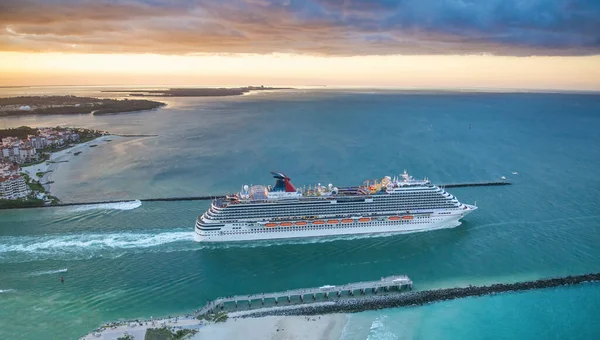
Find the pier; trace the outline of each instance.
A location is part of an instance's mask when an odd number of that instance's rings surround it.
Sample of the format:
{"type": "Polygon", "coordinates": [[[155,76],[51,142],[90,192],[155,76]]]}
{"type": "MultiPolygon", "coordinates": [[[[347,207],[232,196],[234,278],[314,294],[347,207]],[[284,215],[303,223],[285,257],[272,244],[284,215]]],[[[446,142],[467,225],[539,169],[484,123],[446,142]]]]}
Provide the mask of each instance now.
{"type": "Polygon", "coordinates": [[[250,309],[253,303],[264,306],[266,301],[279,305],[280,300],[284,304],[302,304],[306,302],[326,301],[330,298],[342,298],[343,296],[350,297],[356,294],[361,295],[376,294],[380,291],[387,292],[400,292],[408,290],[412,290],[413,282],[407,275],[397,275],[395,276],[382,277],[381,280],[350,283],[339,286],[326,285],[321,287],[296,289],[280,292],[264,293],[248,295],[239,295],[227,297],[222,297],[208,302],[203,308],[198,311],[198,315],[202,315],[225,309],[225,304],[233,304],[235,309],[245,308],[250,309]]]}

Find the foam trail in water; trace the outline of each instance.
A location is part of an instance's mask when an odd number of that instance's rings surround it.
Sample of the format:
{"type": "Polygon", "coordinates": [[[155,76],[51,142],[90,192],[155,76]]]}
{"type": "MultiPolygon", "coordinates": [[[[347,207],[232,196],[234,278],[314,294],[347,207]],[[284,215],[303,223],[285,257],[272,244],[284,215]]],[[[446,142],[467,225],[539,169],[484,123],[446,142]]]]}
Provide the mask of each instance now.
{"type": "Polygon", "coordinates": [[[15,290],[13,289],[0,289],[0,293],[4,293],[15,292],[15,290]]]}
{"type": "Polygon", "coordinates": [[[111,203],[107,203],[93,204],[78,206],[71,209],[74,211],[84,211],[97,209],[112,210],[132,210],[141,206],[142,202],[139,200],[135,200],[133,201],[119,202],[111,203]]]}
{"type": "Polygon", "coordinates": [[[30,274],[30,276],[35,276],[48,275],[60,273],[64,273],[68,272],[68,268],[64,268],[62,269],[52,270],[36,272],[30,274]]]}

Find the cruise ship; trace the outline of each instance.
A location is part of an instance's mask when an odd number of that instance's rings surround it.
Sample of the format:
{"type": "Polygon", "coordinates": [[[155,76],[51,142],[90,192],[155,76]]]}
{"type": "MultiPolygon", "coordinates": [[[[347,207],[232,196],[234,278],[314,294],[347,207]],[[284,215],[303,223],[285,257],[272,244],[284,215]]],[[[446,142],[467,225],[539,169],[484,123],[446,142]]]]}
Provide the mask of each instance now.
{"type": "Polygon", "coordinates": [[[460,224],[460,219],[477,209],[476,206],[460,203],[456,197],[430,182],[427,178],[420,180],[415,179],[404,171],[402,175],[392,177],[386,176],[379,180],[367,180],[360,186],[337,188],[331,184],[325,185],[317,184],[297,189],[285,174],[278,172],[272,172],[276,185],[243,185],[239,193],[216,199],[211,203],[211,207],[205,213],[198,217],[195,226],[195,240],[201,242],[221,242],[348,235],[356,234],[391,233],[404,233],[456,227],[460,224]]]}

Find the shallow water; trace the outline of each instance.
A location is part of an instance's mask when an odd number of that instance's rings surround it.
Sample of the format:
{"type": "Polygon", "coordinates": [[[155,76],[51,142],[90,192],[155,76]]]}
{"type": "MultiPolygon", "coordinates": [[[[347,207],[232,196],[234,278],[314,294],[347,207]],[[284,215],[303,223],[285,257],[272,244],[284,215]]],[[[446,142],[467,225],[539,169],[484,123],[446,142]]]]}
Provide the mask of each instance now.
{"type": "MultiPolygon", "coordinates": [[[[465,203],[477,202],[479,209],[455,229],[393,236],[353,236],[325,239],[283,240],[233,244],[201,245],[192,241],[194,219],[208,207],[209,201],[137,202],[7,211],[0,211],[0,338],[76,338],[108,320],[186,313],[218,296],[261,292],[374,279],[391,274],[408,274],[418,289],[513,281],[600,271],[600,178],[595,174],[600,165],[600,96],[545,94],[410,94],[391,91],[376,93],[307,90],[225,98],[170,98],[167,109],[110,116],[66,116],[3,119],[7,126],[68,124],[125,133],[159,134],[148,138],[113,138],[59,166],[52,190],[65,201],[80,201],[213,194],[239,190],[242,184],[270,184],[269,170],[285,171],[297,185],[324,183],[347,185],[408,170],[417,177],[427,176],[436,183],[494,180],[506,175],[513,186],[460,188],[449,190],[465,203]]],[[[482,338],[489,334],[504,338],[548,338],[549,326],[564,328],[563,339],[569,330],[583,329],[580,338],[591,338],[591,324],[600,322],[599,315],[588,310],[600,291],[596,284],[578,287],[455,301],[422,307],[356,314],[352,323],[372,325],[378,319],[391,332],[370,331],[352,339],[421,338],[482,338]],[[542,301],[548,300],[556,311],[567,310],[560,321],[542,301]],[[489,322],[495,315],[501,322],[489,322]]],[[[77,90],[93,97],[98,89],[86,88],[77,90]]]]}

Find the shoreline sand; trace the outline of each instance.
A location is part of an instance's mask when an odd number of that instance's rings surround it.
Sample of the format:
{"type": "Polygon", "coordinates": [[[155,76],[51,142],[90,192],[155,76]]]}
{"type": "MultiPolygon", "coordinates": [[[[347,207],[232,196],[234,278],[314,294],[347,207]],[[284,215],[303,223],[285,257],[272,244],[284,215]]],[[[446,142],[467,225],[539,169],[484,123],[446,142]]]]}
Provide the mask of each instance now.
{"type": "Polygon", "coordinates": [[[152,321],[146,320],[135,322],[121,322],[113,326],[107,326],[102,330],[93,332],[80,338],[86,340],[96,339],[103,340],[115,340],[126,333],[132,336],[136,340],[143,340],[147,329],[168,326],[177,329],[195,329],[199,332],[190,338],[194,340],[202,340],[207,339],[222,340],[310,340],[314,339],[327,340],[339,340],[348,321],[347,315],[337,313],[311,316],[273,316],[240,318],[232,317],[221,323],[208,322],[185,316],[157,319],[152,321]]]}
{"type": "Polygon", "coordinates": [[[21,172],[27,173],[32,179],[37,180],[43,185],[48,195],[51,195],[51,184],[47,183],[52,181],[52,175],[56,173],[61,163],[68,160],[72,157],[74,157],[73,153],[77,152],[84,148],[88,147],[92,144],[104,141],[110,138],[118,138],[117,136],[111,135],[104,135],[89,141],[75,145],[71,147],[55,152],[51,153],[49,160],[45,161],[41,163],[25,167],[22,168],[21,172]],[[42,171],[44,174],[40,179],[36,174],[42,171]],[[54,163],[48,163],[49,161],[54,163]]]}
{"type": "Polygon", "coordinates": [[[249,340],[265,340],[269,339],[278,340],[310,340],[314,339],[331,340],[339,340],[346,325],[348,317],[344,314],[326,314],[328,315],[313,316],[309,317],[303,316],[269,316],[257,318],[230,318],[226,322],[210,324],[199,329],[199,332],[190,339],[196,340],[206,339],[249,340]]]}

